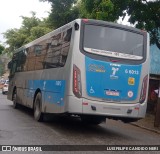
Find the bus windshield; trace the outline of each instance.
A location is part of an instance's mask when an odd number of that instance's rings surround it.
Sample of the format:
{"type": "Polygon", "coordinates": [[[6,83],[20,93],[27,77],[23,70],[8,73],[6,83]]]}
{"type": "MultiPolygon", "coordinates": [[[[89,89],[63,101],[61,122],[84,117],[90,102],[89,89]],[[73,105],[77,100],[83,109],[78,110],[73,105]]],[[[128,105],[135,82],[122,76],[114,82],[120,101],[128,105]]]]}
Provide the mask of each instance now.
{"type": "Polygon", "coordinates": [[[107,27],[92,25],[85,25],[84,34],[84,38],[83,47],[86,52],[89,52],[95,54],[112,57],[127,59],[142,60],[143,58],[143,35],[129,31],[123,29],[119,29],[114,27],[107,27]]]}

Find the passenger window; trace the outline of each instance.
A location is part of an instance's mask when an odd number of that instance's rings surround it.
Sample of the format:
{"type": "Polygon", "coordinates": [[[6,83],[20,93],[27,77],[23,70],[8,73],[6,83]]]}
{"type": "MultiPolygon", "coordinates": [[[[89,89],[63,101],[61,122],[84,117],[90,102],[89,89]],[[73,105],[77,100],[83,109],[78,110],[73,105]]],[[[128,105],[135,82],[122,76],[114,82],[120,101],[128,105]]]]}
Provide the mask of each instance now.
{"type": "Polygon", "coordinates": [[[27,71],[28,70],[27,67],[28,57],[28,53],[29,49],[28,48],[23,51],[24,53],[24,60],[23,71],[27,71]]]}
{"type": "Polygon", "coordinates": [[[24,66],[26,62],[26,58],[27,58],[25,54],[25,50],[23,50],[17,54],[17,67],[16,71],[19,72],[25,71],[23,70],[25,69],[24,66]]]}
{"type": "Polygon", "coordinates": [[[72,33],[72,29],[71,28],[69,29],[63,33],[63,43],[61,53],[61,61],[60,62],[62,66],[64,66],[66,62],[70,47],[71,37],[72,33]]]}
{"type": "Polygon", "coordinates": [[[16,61],[13,61],[11,70],[10,71],[10,77],[11,77],[15,74],[17,65],[16,66],[16,61]]]}
{"type": "Polygon", "coordinates": [[[72,32],[72,28],[71,28],[67,30],[54,36],[50,39],[49,38],[48,43],[47,54],[44,61],[44,68],[48,69],[49,68],[63,67],[65,65],[69,50],[70,46],[71,36],[72,32]]]}
{"type": "Polygon", "coordinates": [[[46,41],[43,41],[41,42],[37,45],[35,47],[35,56],[36,54],[35,62],[36,60],[35,65],[35,70],[39,70],[44,68],[44,61],[46,54],[47,49],[47,45],[46,41]]]}
{"type": "Polygon", "coordinates": [[[28,50],[27,63],[27,70],[30,71],[34,70],[35,68],[35,62],[36,56],[35,58],[34,45],[32,48],[31,46],[28,50]]]}
{"type": "Polygon", "coordinates": [[[46,57],[44,63],[44,68],[48,69],[49,68],[54,68],[59,67],[60,56],[61,52],[62,44],[62,33],[60,33],[54,36],[50,39],[48,40],[49,44],[48,45],[48,49],[46,57]]]}

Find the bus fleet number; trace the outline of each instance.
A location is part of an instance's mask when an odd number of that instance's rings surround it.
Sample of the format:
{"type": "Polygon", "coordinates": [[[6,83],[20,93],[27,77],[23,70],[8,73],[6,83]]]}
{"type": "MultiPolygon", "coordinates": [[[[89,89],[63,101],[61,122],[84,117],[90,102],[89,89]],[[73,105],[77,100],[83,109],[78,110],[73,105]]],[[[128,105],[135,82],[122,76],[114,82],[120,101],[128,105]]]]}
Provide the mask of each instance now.
{"type": "Polygon", "coordinates": [[[61,81],[56,81],[56,86],[61,86],[61,81]]]}
{"type": "Polygon", "coordinates": [[[135,70],[130,70],[126,69],[125,72],[127,74],[133,74],[138,75],[139,73],[139,71],[135,70]]]}

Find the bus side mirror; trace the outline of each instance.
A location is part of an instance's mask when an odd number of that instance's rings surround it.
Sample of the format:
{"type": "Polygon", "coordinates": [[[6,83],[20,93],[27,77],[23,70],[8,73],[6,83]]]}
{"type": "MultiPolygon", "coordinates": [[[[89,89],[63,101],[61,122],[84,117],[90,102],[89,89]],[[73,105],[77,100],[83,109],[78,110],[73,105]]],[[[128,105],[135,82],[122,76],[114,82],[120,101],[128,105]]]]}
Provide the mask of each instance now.
{"type": "Polygon", "coordinates": [[[75,30],[79,30],[79,25],[80,24],[76,23],[74,25],[75,30]]]}

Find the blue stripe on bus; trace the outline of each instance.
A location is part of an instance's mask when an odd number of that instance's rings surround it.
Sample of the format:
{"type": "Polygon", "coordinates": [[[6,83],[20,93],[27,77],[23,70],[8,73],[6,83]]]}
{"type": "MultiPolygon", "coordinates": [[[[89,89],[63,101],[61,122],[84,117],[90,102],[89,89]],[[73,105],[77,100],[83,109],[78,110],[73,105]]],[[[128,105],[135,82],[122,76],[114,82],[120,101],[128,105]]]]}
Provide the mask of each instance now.
{"type": "Polygon", "coordinates": [[[135,65],[121,64],[109,62],[100,61],[98,60],[92,59],[86,56],[85,58],[86,76],[86,82],[87,92],[88,96],[100,98],[109,100],[124,101],[132,101],[136,99],[139,91],[139,85],[142,66],[143,65],[135,65]]]}
{"type": "Polygon", "coordinates": [[[31,98],[33,99],[35,92],[38,89],[40,89],[42,93],[43,102],[48,103],[53,103],[58,105],[59,106],[63,106],[64,104],[65,87],[65,80],[28,80],[27,89],[27,97],[31,99],[31,98]]]}

